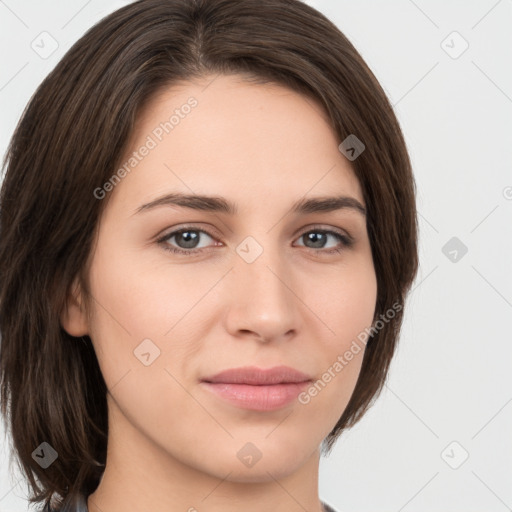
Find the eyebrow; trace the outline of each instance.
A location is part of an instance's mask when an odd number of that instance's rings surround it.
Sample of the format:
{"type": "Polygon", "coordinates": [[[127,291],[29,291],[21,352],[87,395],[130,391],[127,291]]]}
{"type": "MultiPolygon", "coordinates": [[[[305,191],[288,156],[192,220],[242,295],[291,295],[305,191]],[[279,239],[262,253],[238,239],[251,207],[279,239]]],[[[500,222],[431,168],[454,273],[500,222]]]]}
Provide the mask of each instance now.
{"type": "MultiPolygon", "coordinates": [[[[175,193],[170,193],[144,204],[135,210],[135,214],[162,206],[176,206],[188,208],[201,211],[220,213],[224,213],[230,215],[237,215],[239,211],[236,203],[233,203],[220,196],[212,196],[191,194],[175,193]]],[[[323,196],[314,198],[305,198],[301,199],[292,205],[291,212],[297,214],[303,214],[329,212],[340,210],[352,210],[366,217],[366,209],[356,198],[348,196],[323,196]]]]}

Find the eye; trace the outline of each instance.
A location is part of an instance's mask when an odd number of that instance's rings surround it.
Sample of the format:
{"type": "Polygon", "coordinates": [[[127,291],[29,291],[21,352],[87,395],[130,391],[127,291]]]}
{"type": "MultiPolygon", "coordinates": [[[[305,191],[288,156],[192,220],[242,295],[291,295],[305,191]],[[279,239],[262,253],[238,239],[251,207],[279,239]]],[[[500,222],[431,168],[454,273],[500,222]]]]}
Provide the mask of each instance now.
{"type": "MultiPolygon", "coordinates": [[[[182,254],[188,256],[194,255],[210,249],[213,246],[203,245],[201,248],[201,243],[205,237],[215,240],[215,237],[207,231],[192,226],[190,227],[185,227],[167,234],[156,241],[165,249],[176,254],[182,254]]],[[[336,231],[317,228],[311,228],[300,236],[297,240],[304,240],[308,245],[301,245],[317,253],[327,253],[325,254],[339,253],[353,245],[353,239],[348,235],[336,231]],[[330,237],[335,243],[334,247],[326,248],[327,242],[330,237]]],[[[219,242],[215,245],[222,245],[219,242]]]]}
{"type": "Polygon", "coordinates": [[[188,227],[170,233],[159,239],[157,242],[161,244],[164,249],[178,254],[191,255],[201,252],[205,248],[200,246],[199,241],[205,236],[213,239],[213,236],[206,231],[198,228],[188,227]],[[178,248],[170,244],[171,240],[175,239],[174,243],[178,245],[178,248]]]}
{"type": "Polygon", "coordinates": [[[316,228],[310,229],[299,237],[299,240],[305,240],[308,244],[312,244],[312,246],[305,246],[310,249],[314,250],[319,249],[323,249],[318,252],[330,254],[335,253],[341,253],[343,250],[352,246],[353,242],[352,238],[349,236],[335,231],[316,228]],[[329,238],[333,239],[339,243],[328,250],[326,248],[326,244],[329,238]]]}

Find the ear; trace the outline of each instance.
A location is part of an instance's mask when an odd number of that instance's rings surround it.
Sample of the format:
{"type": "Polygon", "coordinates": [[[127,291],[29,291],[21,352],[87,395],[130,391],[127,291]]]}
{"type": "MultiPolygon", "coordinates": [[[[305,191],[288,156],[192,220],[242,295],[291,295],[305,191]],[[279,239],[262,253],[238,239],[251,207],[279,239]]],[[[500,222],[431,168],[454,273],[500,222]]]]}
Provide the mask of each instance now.
{"type": "Polygon", "coordinates": [[[88,334],[88,325],[81,287],[80,286],[78,278],[74,279],[71,289],[63,309],[60,315],[60,321],[61,325],[66,332],[72,336],[76,337],[80,337],[88,334]]]}

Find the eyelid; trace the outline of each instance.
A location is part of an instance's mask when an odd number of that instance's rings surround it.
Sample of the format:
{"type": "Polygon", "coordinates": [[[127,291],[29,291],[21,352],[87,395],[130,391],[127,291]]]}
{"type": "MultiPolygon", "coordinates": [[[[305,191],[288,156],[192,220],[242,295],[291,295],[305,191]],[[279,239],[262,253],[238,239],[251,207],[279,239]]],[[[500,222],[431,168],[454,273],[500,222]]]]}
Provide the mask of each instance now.
{"type": "Polygon", "coordinates": [[[302,236],[306,233],[315,230],[329,232],[333,232],[345,238],[352,243],[356,241],[354,239],[347,230],[339,228],[332,226],[328,226],[321,224],[312,224],[300,229],[297,236],[302,236]]]}
{"type": "MultiPolygon", "coordinates": [[[[341,243],[345,246],[344,249],[351,247],[355,241],[353,237],[345,230],[332,226],[327,226],[319,224],[313,224],[301,228],[294,236],[294,240],[303,236],[307,233],[314,231],[320,231],[325,233],[338,235],[341,239],[341,243]]],[[[165,245],[170,245],[166,243],[171,238],[180,233],[188,230],[203,233],[218,241],[219,235],[211,233],[208,229],[202,228],[195,224],[185,224],[174,228],[166,234],[158,235],[156,242],[165,245]]],[[[164,249],[172,252],[192,255],[211,250],[215,246],[209,246],[204,248],[194,249],[184,249],[177,247],[167,248],[166,246],[164,249]]],[[[303,246],[307,249],[315,252],[328,254],[333,249],[316,249],[303,246]]]]}
{"type": "MultiPolygon", "coordinates": [[[[207,234],[213,238],[219,238],[223,235],[218,230],[211,228],[205,229],[197,224],[192,223],[188,224],[180,225],[174,228],[166,234],[163,234],[167,229],[160,232],[153,238],[157,239],[168,238],[171,234],[175,234],[181,231],[189,229],[192,230],[201,231],[207,234]]],[[[332,231],[347,238],[352,241],[354,241],[354,239],[347,230],[328,225],[318,224],[314,224],[303,227],[294,234],[295,237],[301,236],[310,231],[315,229],[323,231],[332,231]]]]}
{"type": "Polygon", "coordinates": [[[191,224],[187,224],[179,225],[170,229],[167,228],[159,232],[154,238],[157,242],[163,239],[167,239],[176,234],[183,231],[190,230],[202,232],[208,235],[213,238],[219,238],[223,235],[217,230],[213,228],[205,228],[201,227],[197,224],[189,223],[191,224]]]}

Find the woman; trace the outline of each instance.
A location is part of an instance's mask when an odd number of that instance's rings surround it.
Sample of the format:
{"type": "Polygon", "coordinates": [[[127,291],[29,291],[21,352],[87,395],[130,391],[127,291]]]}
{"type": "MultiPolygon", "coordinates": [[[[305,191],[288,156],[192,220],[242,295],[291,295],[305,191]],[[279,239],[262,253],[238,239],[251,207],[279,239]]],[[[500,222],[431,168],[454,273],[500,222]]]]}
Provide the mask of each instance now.
{"type": "Polygon", "coordinates": [[[331,511],[318,497],[319,454],[328,454],[341,433],[359,420],[382,389],[400,332],[404,301],[418,268],[414,179],[400,127],[382,88],[353,46],[325,16],[296,0],[143,0],[121,8],[98,23],[74,45],[36,91],[16,129],[6,157],[0,216],[0,360],[2,411],[13,440],[13,449],[33,491],[32,502],[44,502],[44,510],[106,512],[126,510],[251,511],[331,511]]]}

